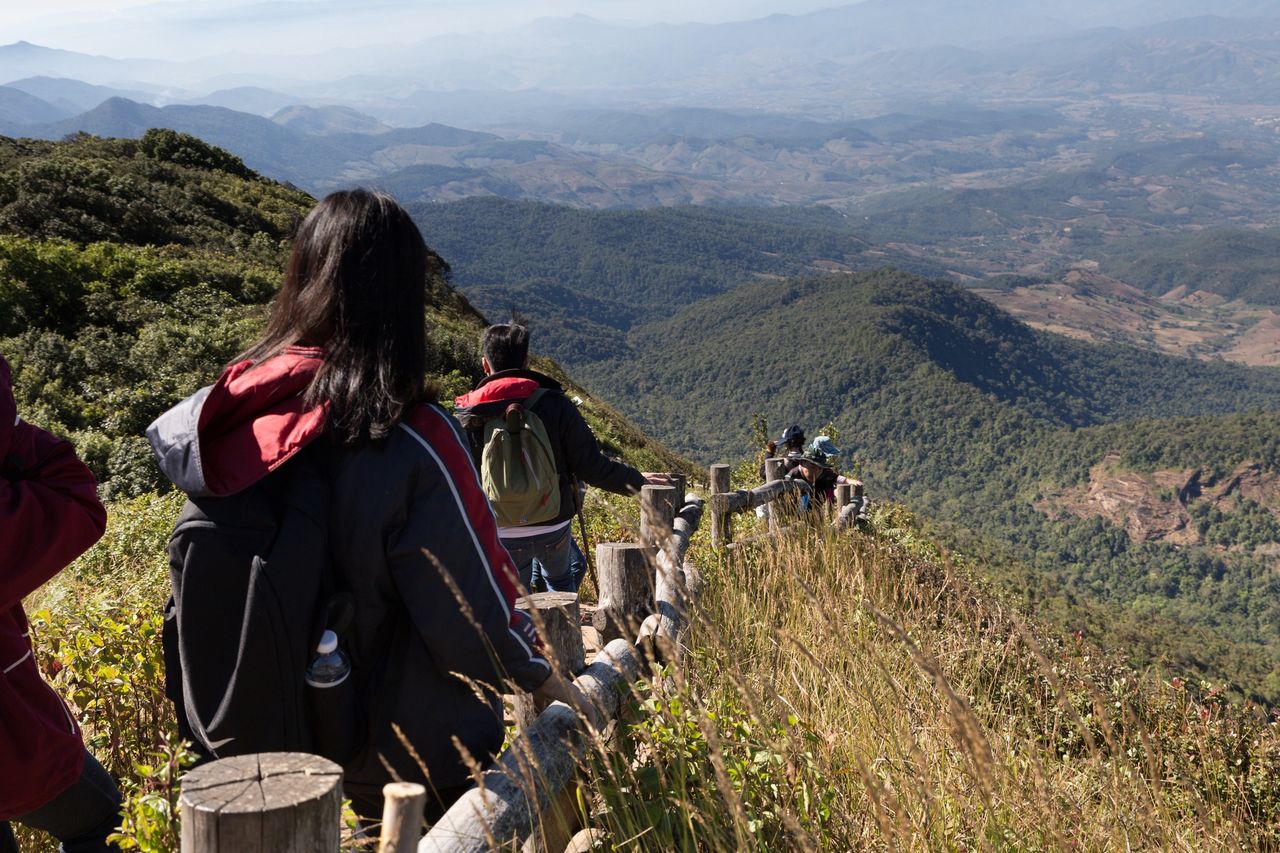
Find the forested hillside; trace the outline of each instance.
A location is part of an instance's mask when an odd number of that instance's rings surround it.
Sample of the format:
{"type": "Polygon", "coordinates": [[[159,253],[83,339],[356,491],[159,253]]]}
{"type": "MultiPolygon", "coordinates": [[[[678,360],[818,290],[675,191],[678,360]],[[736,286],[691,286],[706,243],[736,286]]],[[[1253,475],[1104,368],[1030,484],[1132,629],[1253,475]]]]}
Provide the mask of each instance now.
{"type": "Polygon", "coordinates": [[[571,365],[608,357],[624,345],[624,333],[633,326],[665,318],[678,309],[755,279],[776,280],[818,270],[875,268],[889,263],[924,274],[942,274],[938,265],[866,243],[842,214],[822,208],[662,208],[640,211],[592,212],[554,205],[498,199],[471,199],[447,204],[413,205],[409,208],[429,241],[454,265],[454,283],[487,314],[498,316],[515,306],[538,321],[537,349],[571,365]]]}
{"type": "Polygon", "coordinates": [[[1178,359],[1128,347],[1088,345],[1033,330],[953,284],[887,272],[750,284],[681,312],[669,320],[636,328],[617,357],[577,368],[588,384],[612,389],[622,408],[646,430],[701,458],[731,460],[752,453],[748,425],[757,413],[774,429],[799,420],[812,432],[833,423],[842,448],[856,456],[871,494],[895,497],[950,526],[967,547],[1000,558],[1021,591],[1033,590],[1064,622],[1111,635],[1143,664],[1164,658],[1216,678],[1229,678],[1257,698],[1280,702],[1280,582],[1271,552],[1280,528],[1260,519],[1254,507],[1234,499],[1197,507],[1193,496],[1154,480],[1142,498],[1182,521],[1183,541],[1162,528],[1126,534],[1123,515],[1108,519],[1094,504],[1139,498],[1106,494],[1108,477],[1099,472],[1098,494],[1058,499],[1113,453],[1122,472],[1202,468],[1205,487],[1248,461],[1276,471],[1280,371],[1178,359]],[[682,341],[680,358],[671,357],[672,340],[682,341]]]}

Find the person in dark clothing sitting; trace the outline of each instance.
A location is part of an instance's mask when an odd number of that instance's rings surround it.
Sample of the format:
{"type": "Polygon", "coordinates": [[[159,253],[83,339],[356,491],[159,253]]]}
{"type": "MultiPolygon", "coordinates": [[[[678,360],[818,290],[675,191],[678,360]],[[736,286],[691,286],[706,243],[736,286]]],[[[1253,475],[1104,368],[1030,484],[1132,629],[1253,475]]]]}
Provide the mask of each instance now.
{"type": "Polygon", "coordinates": [[[571,522],[579,507],[579,482],[620,494],[637,494],[645,484],[667,485],[670,479],[664,474],[643,473],[630,466],[604,456],[588,424],[556,380],[529,368],[529,331],[527,321],[517,314],[509,322],[488,327],[481,338],[482,366],[487,376],[471,392],[456,398],[456,415],[467,431],[478,469],[482,467],[485,424],[502,415],[514,403],[527,404],[527,409],[541,421],[550,442],[559,489],[559,510],[553,517],[525,525],[499,525],[500,540],[512,556],[525,589],[533,588],[535,560],[541,571],[540,585],[551,591],[576,592],[577,583],[570,568],[571,544],[571,522]]]}

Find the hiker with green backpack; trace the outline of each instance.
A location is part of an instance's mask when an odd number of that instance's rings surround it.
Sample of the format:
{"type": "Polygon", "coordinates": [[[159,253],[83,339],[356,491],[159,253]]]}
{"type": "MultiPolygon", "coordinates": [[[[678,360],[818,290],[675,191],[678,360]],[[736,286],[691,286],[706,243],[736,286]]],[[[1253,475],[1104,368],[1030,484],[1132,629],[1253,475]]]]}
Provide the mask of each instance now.
{"type": "Polygon", "coordinates": [[[529,591],[537,585],[549,591],[576,592],[577,582],[570,568],[572,522],[580,507],[580,483],[622,494],[636,494],[645,484],[668,485],[667,475],[646,473],[604,456],[588,424],[556,380],[529,368],[529,332],[527,320],[514,313],[511,322],[489,326],[481,336],[482,364],[486,376],[473,391],[456,399],[456,415],[466,431],[484,490],[497,517],[500,539],[514,559],[522,586],[529,591]]]}

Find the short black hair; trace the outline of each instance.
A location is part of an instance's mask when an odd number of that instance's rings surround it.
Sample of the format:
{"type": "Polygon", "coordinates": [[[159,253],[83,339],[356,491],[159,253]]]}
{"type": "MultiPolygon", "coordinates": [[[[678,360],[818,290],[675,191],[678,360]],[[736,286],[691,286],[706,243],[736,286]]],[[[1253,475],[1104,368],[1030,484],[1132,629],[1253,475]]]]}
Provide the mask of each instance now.
{"type": "Polygon", "coordinates": [[[510,323],[490,325],[482,335],[481,344],[482,354],[489,364],[491,370],[495,372],[524,367],[527,363],[529,347],[529,327],[528,320],[513,309],[510,323]]]}

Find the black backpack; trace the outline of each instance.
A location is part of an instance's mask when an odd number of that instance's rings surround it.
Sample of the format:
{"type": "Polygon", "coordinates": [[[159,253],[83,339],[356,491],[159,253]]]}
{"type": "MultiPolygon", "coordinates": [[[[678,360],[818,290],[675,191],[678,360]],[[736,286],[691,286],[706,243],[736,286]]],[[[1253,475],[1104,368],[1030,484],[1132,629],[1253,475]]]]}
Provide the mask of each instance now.
{"type": "Polygon", "coordinates": [[[350,597],[335,588],[328,543],[331,491],[325,446],[312,446],[248,489],[231,496],[190,498],[180,513],[168,546],[172,595],[166,608],[164,630],[167,695],[175,705],[181,734],[195,743],[198,753],[214,758],[271,751],[302,751],[320,754],[342,763],[354,752],[357,731],[354,679],[323,691],[307,687],[304,676],[325,628],[344,634],[355,611],[350,597]]]}

